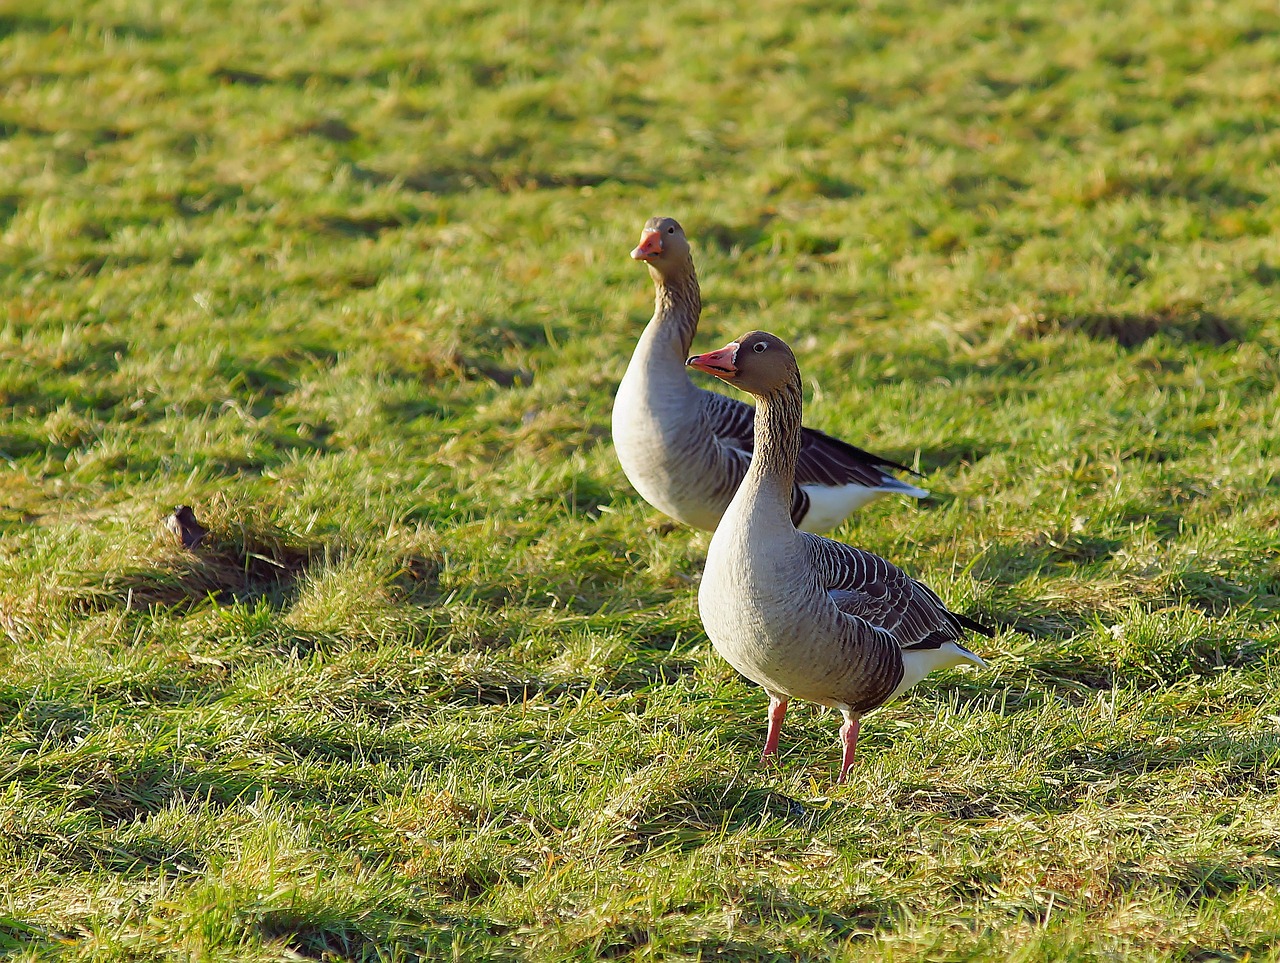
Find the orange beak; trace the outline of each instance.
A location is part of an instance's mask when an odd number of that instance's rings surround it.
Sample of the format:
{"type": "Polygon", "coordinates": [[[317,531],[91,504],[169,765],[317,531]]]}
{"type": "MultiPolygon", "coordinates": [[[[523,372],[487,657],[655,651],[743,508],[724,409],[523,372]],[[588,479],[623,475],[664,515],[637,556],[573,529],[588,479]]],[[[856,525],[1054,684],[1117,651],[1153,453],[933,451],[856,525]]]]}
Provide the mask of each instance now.
{"type": "Polygon", "coordinates": [[[735,362],[739,344],[735,342],[731,342],[724,347],[715,351],[691,357],[685,362],[687,366],[725,380],[729,380],[736,376],[737,370],[735,362]]]}
{"type": "Polygon", "coordinates": [[[661,235],[659,231],[650,228],[643,231],[638,246],[631,251],[631,257],[636,260],[649,261],[661,254],[663,249],[661,235]]]}

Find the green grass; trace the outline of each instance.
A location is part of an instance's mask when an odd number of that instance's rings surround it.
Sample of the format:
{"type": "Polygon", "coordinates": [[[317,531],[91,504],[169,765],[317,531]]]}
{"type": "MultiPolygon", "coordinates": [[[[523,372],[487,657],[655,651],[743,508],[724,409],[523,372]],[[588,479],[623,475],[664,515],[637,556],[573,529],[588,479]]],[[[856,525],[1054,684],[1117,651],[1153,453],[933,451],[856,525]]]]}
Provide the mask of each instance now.
{"type": "Polygon", "coordinates": [[[1280,388],[1280,16],[1264,2],[1011,3],[630,3],[18,0],[0,17],[0,631],[0,954],[33,959],[1280,960],[1280,388]],[[937,496],[921,507],[881,501],[845,524],[839,536],[899,561],[958,609],[1006,627],[980,649],[991,669],[942,675],[869,719],[849,786],[835,787],[838,718],[802,707],[789,719],[780,771],[757,769],[766,700],[712,653],[695,614],[706,536],[671,527],[628,488],[607,439],[611,394],[652,304],[649,278],[626,254],[652,213],[675,214],[689,230],[704,285],[703,348],[759,326],[793,341],[809,388],[808,422],[920,467],[937,496]],[[178,547],[161,522],[177,503],[191,503],[212,533],[193,554],[178,547]]]}

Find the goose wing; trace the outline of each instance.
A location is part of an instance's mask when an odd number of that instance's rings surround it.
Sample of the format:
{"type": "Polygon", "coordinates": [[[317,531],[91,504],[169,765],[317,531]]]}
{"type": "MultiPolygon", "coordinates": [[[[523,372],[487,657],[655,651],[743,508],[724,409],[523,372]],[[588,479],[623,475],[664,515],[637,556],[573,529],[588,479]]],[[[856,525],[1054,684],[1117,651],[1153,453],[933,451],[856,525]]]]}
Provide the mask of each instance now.
{"type": "MultiPolygon", "coordinates": [[[[802,431],[801,450],[796,470],[796,484],[836,486],[855,484],[872,489],[903,484],[891,472],[903,472],[914,475],[920,474],[906,466],[862,449],[815,429],[804,427],[802,431]]],[[[754,447],[754,407],[742,401],[708,391],[704,403],[704,410],[712,431],[723,442],[750,454],[754,447]]]]}
{"type": "Polygon", "coordinates": [[[818,578],[840,610],[889,632],[904,650],[936,648],[947,642],[960,643],[967,628],[992,636],[992,631],[972,620],[951,612],[933,591],[881,557],[823,537],[801,532],[818,578]]]}
{"type": "Polygon", "coordinates": [[[701,398],[705,417],[709,428],[722,443],[746,453],[749,457],[754,447],[754,407],[740,400],[703,389],[701,398]]]}

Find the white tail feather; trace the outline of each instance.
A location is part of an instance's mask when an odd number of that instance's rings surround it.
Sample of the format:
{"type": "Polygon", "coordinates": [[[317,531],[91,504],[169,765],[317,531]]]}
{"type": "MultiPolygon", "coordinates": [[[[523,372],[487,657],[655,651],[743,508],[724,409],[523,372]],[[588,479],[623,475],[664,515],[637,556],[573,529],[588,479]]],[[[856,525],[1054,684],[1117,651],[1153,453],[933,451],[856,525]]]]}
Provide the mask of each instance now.
{"type": "Polygon", "coordinates": [[[981,666],[987,665],[980,657],[954,642],[946,642],[935,649],[904,650],[902,653],[904,668],[902,680],[886,702],[897,697],[925,678],[930,672],[969,663],[981,666]]]}

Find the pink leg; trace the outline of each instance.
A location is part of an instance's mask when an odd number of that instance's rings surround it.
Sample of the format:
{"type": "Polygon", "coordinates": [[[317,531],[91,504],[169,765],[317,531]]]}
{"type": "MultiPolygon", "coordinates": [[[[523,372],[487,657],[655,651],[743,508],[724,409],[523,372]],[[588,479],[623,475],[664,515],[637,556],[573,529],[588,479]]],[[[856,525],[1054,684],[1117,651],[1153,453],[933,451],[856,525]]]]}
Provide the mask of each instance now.
{"type": "Polygon", "coordinates": [[[843,746],[842,766],[838,780],[839,785],[845,783],[848,771],[853,766],[860,724],[860,716],[852,715],[846,712],[845,721],[840,730],[840,734],[843,746]]]}
{"type": "Polygon", "coordinates": [[[770,703],[768,711],[768,727],[765,747],[761,759],[761,764],[768,764],[777,752],[781,729],[788,705],[787,699],[770,693],[770,703]]]}

